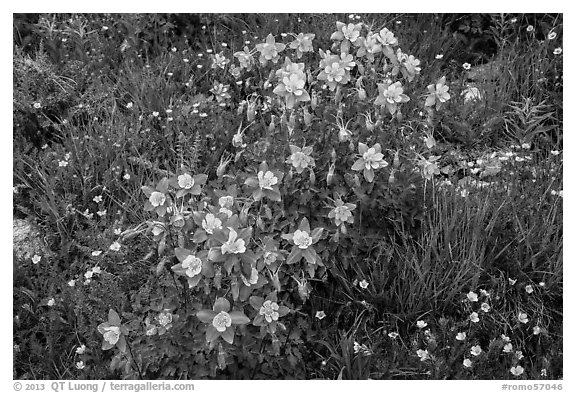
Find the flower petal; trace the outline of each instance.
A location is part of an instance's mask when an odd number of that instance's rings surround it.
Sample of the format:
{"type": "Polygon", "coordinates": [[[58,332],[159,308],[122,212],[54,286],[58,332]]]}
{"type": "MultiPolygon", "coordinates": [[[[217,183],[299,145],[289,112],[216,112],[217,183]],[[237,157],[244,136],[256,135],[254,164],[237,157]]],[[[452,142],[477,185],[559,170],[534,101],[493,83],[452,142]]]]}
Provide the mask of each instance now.
{"type": "Polygon", "coordinates": [[[241,325],[246,324],[250,322],[250,320],[243,312],[239,311],[233,311],[229,313],[232,321],[232,324],[241,325]]]}
{"type": "Polygon", "coordinates": [[[224,298],[217,298],[215,302],[213,308],[213,310],[217,313],[218,313],[222,311],[228,312],[230,309],[230,304],[228,300],[224,298]]]}
{"type": "Polygon", "coordinates": [[[196,313],[196,315],[201,322],[206,323],[211,323],[216,315],[217,315],[217,312],[210,310],[201,310],[196,313]]]}

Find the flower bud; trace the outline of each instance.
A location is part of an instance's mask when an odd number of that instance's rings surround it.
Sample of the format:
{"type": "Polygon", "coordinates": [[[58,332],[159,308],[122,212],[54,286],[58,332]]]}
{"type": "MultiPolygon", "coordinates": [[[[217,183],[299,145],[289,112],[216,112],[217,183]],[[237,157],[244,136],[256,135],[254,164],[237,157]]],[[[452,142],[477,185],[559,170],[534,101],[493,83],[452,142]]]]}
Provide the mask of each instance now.
{"type": "Polygon", "coordinates": [[[316,91],[313,91],[311,97],[311,106],[313,110],[315,110],[318,104],[318,97],[316,91]]]}
{"type": "Polygon", "coordinates": [[[268,132],[269,134],[273,134],[275,130],[276,124],[276,116],[274,115],[271,116],[271,121],[268,128],[268,132]]]}
{"type": "Polygon", "coordinates": [[[303,107],[304,118],[304,122],[307,127],[308,127],[311,125],[312,121],[312,116],[308,111],[306,107],[304,109],[303,107]]]}
{"type": "Polygon", "coordinates": [[[365,90],[365,89],[362,88],[358,90],[358,98],[363,101],[364,100],[367,98],[367,94],[365,90]]]}
{"type": "Polygon", "coordinates": [[[328,186],[332,185],[332,184],[334,180],[334,176],[335,164],[333,161],[330,165],[327,175],[326,181],[328,186]]]}
{"type": "Polygon", "coordinates": [[[392,169],[389,176],[388,181],[389,184],[394,184],[395,182],[395,171],[396,170],[392,169]]]}
{"type": "Polygon", "coordinates": [[[312,168],[310,168],[310,173],[309,178],[310,184],[311,186],[315,185],[316,178],[314,172],[312,168]]]}
{"type": "Polygon", "coordinates": [[[399,152],[400,151],[396,151],[394,155],[393,162],[393,166],[394,168],[398,168],[400,167],[399,152]]]}
{"type": "Polygon", "coordinates": [[[288,123],[287,127],[288,126],[289,135],[291,136],[296,126],[296,116],[295,112],[292,112],[289,119],[288,123]]]}
{"type": "Polygon", "coordinates": [[[256,102],[250,102],[249,104],[248,102],[247,113],[247,118],[249,122],[252,122],[255,118],[256,102]]]}

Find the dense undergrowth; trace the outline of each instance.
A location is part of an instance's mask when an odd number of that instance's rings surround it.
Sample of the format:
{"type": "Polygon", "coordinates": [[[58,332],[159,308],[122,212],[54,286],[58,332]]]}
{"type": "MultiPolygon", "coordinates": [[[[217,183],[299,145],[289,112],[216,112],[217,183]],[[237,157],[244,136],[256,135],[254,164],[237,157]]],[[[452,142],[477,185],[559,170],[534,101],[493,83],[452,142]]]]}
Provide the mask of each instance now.
{"type": "Polygon", "coordinates": [[[228,379],[426,379],[562,379],[562,113],[562,15],[336,15],[332,14],[140,15],[14,15],[14,218],[28,220],[41,230],[43,247],[23,255],[14,251],[14,377],[25,379],[205,378],[228,379]]]}

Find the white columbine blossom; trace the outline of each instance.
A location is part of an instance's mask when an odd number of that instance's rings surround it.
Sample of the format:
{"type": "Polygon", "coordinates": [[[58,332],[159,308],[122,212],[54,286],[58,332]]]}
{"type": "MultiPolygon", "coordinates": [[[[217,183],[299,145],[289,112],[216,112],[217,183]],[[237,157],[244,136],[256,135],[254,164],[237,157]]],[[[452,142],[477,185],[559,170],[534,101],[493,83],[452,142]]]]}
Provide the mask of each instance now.
{"type": "Polygon", "coordinates": [[[221,229],[222,225],[222,223],[220,219],[216,217],[212,213],[208,213],[202,222],[202,226],[205,231],[209,234],[213,234],[214,229],[221,229]]]}
{"type": "Polygon", "coordinates": [[[246,252],[245,241],[242,239],[237,239],[237,232],[233,228],[229,228],[229,236],[228,241],[223,244],[221,248],[222,254],[230,253],[231,254],[237,254],[246,252]]]}
{"type": "Polygon", "coordinates": [[[272,190],[272,186],[277,184],[278,183],[278,179],[271,171],[267,171],[265,172],[265,173],[262,171],[258,172],[258,177],[259,185],[261,189],[267,189],[272,190]]]}
{"type": "Polygon", "coordinates": [[[278,304],[269,300],[266,300],[261,307],[259,311],[259,314],[264,316],[267,322],[270,323],[270,322],[278,320],[279,316],[279,314],[277,311],[279,308],[278,304]]]}
{"type": "Polygon", "coordinates": [[[307,249],[312,243],[312,239],[308,233],[308,232],[297,229],[294,233],[293,238],[294,244],[300,248],[301,249],[307,249]]]}
{"type": "Polygon", "coordinates": [[[200,273],[202,268],[202,261],[198,258],[192,255],[190,255],[186,257],[182,263],[182,268],[186,269],[186,275],[191,278],[194,277],[200,273]]]}
{"type": "Polygon", "coordinates": [[[231,326],[232,323],[230,315],[226,312],[224,311],[220,311],[214,318],[212,322],[212,324],[216,329],[219,332],[224,332],[227,328],[231,326]]]}
{"type": "Polygon", "coordinates": [[[194,184],[194,180],[191,175],[190,175],[186,173],[185,174],[178,176],[178,184],[181,188],[188,189],[192,188],[194,184]]]}
{"type": "Polygon", "coordinates": [[[118,341],[120,337],[120,331],[119,327],[115,326],[110,326],[112,327],[106,327],[104,328],[105,332],[103,336],[105,341],[112,345],[115,345],[118,341]]]}

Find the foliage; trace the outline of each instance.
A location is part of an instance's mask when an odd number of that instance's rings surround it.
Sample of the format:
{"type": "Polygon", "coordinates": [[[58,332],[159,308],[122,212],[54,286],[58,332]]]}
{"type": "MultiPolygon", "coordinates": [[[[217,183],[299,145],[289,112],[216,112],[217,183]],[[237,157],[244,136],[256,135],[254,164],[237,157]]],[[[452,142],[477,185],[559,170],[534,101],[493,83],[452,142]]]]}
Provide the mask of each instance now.
{"type": "Polygon", "coordinates": [[[29,30],[22,16],[15,16],[15,29],[31,35],[15,38],[14,72],[15,208],[20,216],[37,216],[50,244],[45,254],[16,259],[14,282],[15,377],[160,379],[365,378],[562,378],[562,368],[562,142],[561,85],[562,55],[551,47],[560,40],[561,19],[541,18],[548,32],[542,42],[518,32],[525,19],[509,15],[455,16],[443,31],[438,16],[369,15],[365,16],[245,15],[42,15],[29,30]],[[498,44],[498,52],[463,60],[448,48],[482,48],[470,41],[489,39],[498,44]],[[512,67],[496,79],[465,61],[479,63],[494,54],[490,67],[512,67]],[[416,39],[426,27],[432,29],[425,40],[416,39]],[[37,126],[41,133],[32,135],[26,131],[37,126]]]}

